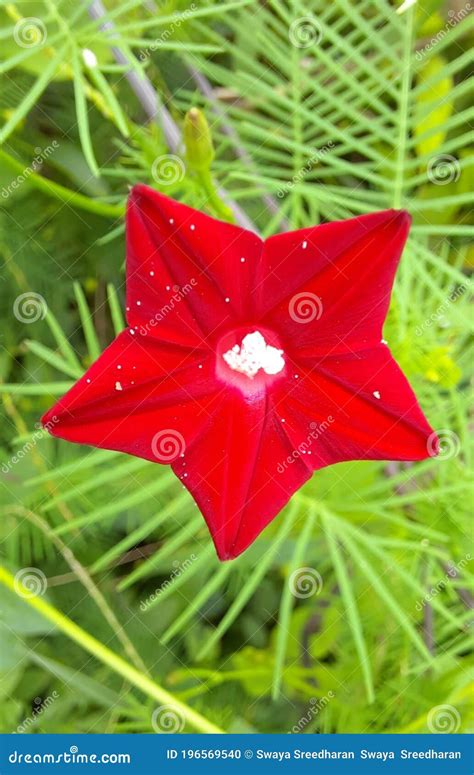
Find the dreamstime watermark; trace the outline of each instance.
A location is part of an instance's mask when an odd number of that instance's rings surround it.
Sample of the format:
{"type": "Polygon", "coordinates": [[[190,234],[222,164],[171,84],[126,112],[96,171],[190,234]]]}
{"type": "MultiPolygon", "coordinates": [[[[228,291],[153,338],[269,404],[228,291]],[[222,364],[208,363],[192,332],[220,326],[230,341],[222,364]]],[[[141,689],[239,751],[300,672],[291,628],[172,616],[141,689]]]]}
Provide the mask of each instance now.
{"type": "Polygon", "coordinates": [[[298,323],[305,324],[312,322],[314,320],[319,320],[323,312],[323,304],[321,298],[312,292],[304,291],[293,296],[290,300],[288,308],[289,313],[292,320],[298,323]]]}
{"type": "Polygon", "coordinates": [[[443,40],[450,30],[465,18],[466,18],[473,9],[470,2],[467,2],[464,7],[458,10],[454,10],[452,9],[448,11],[448,18],[443,29],[442,29],[426,43],[423,47],[416,51],[415,57],[418,61],[422,61],[425,55],[438,45],[443,40]]]}
{"type": "Polygon", "coordinates": [[[2,463],[1,468],[2,473],[7,474],[14,466],[28,455],[36,445],[38,441],[47,436],[58,420],[56,415],[42,427],[40,424],[35,425],[36,429],[29,440],[24,444],[22,448],[15,453],[8,461],[2,463]]]}
{"type": "Polygon", "coordinates": [[[53,140],[51,144],[44,148],[37,147],[34,149],[35,155],[32,160],[30,165],[26,166],[21,174],[20,174],[7,185],[2,188],[0,192],[2,198],[6,200],[14,191],[18,190],[25,181],[34,173],[41,169],[43,162],[49,158],[60,145],[57,140],[53,140]]]}
{"type": "Polygon", "coordinates": [[[34,323],[46,316],[48,308],[45,299],[40,294],[32,291],[28,291],[15,298],[13,305],[13,313],[17,320],[26,324],[34,323]]]}
{"type": "Polygon", "coordinates": [[[145,49],[138,53],[138,59],[142,62],[149,58],[150,54],[156,51],[171,38],[174,32],[181,27],[182,24],[188,20],[197,9],[196,3],[192,3],[189,7],[181,12],[177,13],[175,17],[162,33],[145,49]]]}
{"type": "Polygon", "coordinates": [[[331,140],[326,145],[319,149],[314,149],[313,154],[308,160],[292,178],[289,182],[283,185],[277,192],[277,197],[281,198],[288,193],[299,183],[304,179],[309,172],[313,169],[315,165],[321,162],[328,153],[334,149],[335,143],[331,140]]]}
{"type": "Polygon", "coordinates": [[[452,182],[456,182],[459,178],[461,173],[460,164],[457,158],[449,154],[442,154],[430,159],[427,166],[427,176],[431,183],[438,185],[446,185],[452,182]]]}
{"type": "Polygon", "coordinates": [[[163,429],[154,435],[151,443],[151,447],[153,454],[160,463],[171,463],[179,457],[183,457],[186,446],[184,438],[180,432],[174,429],[163,429]]]}
{"type": "Polygon", "coordinates": [[[320,423],[312,422],[310,424],[310,431],[305,440],[300,443],[284,460],[278,463],[276,469],[279,474],[284,473],[286,469],[303,455],[311,455],[311,448],[314,443],[329,427],[334,422],[334,418],[331,414],[326,419],[320,423]]]}
{"type": "Polygon", "coordinates": [[[147,611],[150,606],[158,599],[161,594],[169,588],[174,580],[179,577],[197,560],[197,556],[193,553],[181,563],[177,560],[173,561],[174,569],[166,580],[145,600],[140,603],[140,610],[143,612],[147,611]]]}
{"type": "Polygon", "coordinates": [[[322,28],[320,22],[313,16],[308,15],[296,19],[290,24],[289,31],[289,39],[292,45],[297,48],[304,49],[320,43],[323,36],[322,28]]]}
{"type": "Polygon", "coordinates": [[[170,703],[159,707],[154,710],[152,715],[151,722],[154,731],[159,734],[175,734],[181,732],[184,727],[185,723],[184,717],[178,708],[170,703]]]}
{"type": "Polygon", "coordinates": [[[458,710],[453,706],[449,704],[443,704],[433,707],[429,712],[427,718],[427,725],[429,730],[434,734],[454,734],[459,730],[461,723],[461,717],[458,710]]]}
{"type": "Polygon", "coordinates": [[[155,159],[152,165],[151,170],[152,177],[157,183],[165,186],[172,185],[182,181],[184,177],[186,169],[183,161],[179,156],[172,154],[166,154],[160,156],[155,159]]]}
{"type": "Polygon", "coordinates": [[[463,283],[455,287],[439,307],[415,329],[415,334],[418,336],[422,336],[425,330],[435,324],[443,325],[443,320],[444,316],[448,311],[451,305],[468,290],[468,285],[463,283]]]}
{"type": "Polygon", "coordinates": [[[68,751],[64,751],[55,753],[47,752],[32,752],[25,753],[15,750],[9,754],[8,759],[10,764],[28,765],[35,764],[43,765],[56,764],[64,765],[71,764],[103,764],[107,765],[114,764],[131,764],[131,756],[127,753],[117,753],[113,752],[105,753],[80,753],[77,745],[71,745],[68,751]]]}
{"type": "Polygon", "coordinates": [[[20,570],[15,574],[14,581],[14,590],[19,597],[26,599],[42,596],[46,592],[47,586],[47,579],[43,571],[35,567],[28,567],[20,570]]]}
{"type": "Polygon", "coordinates": [[[458,563],[449,565],[446,573],[427,593],[421,600],[416,603],[416,610],[421,612],[426,605],[427,605],[448,586],[450,581],[457,578],[460,572],[472,559],[471,554],[467,553],[458,563]]]}
{"type": "Polygon", "coordinates": [[[37,46],[41,46],[46,42],[47,36],[47,30],[43,21],[36,17],[26,17],[19,20],[15,25],[13,32],[13,37],[17,45],[23,48],[32,48],[37,46]]]}
{"type": "Polygon", "coordinates": [[[12,734],[21,734],[29,732],[31,727],[36,724],[37,720],[60,696],[57,691],[53,691],[52,694],[47,696],[44,700],[40,697],[36,697],[33,702],[34,706],[31,715],[26,718],[16,729],[12,734]]]}
{"type": "Polygon", "coordinates": [[[312,697],[310,700],[310,704],[307,713],[300,718],[297,722],[287,733],[290,734],[294,734],[301,733],[307,726],[329,703],[335,697],[335,693],[331,690],[322,697],[318,698],[312,697]]]}
{"type": "Polygon", "coordinates": [[[196,286],[198,283],[195,278],[191,278],[189,282],[182,286],[176,285],[167,289],[173,290],[173,294],[170,297],[167,303],[163,305],[153,317],[146,323],[135,329],[140,335],[145,336],[150,333],[150,330],[154,328],[168,315],[175,309],[176,305],[180,303],[196,286]]]}
{"type": "Polygon", "coordinates": [[[455,433],[449,429],[440,429],[429,435],[427,442],[427,450],[430,457],[435,457],[442,461],[450,459],[457,456],[460,450],[460,440],[456,433],[455,433]]]}
{"type": "Polygon", "coordinates": [[[301,567],[292,572],[288,580],[289,587],[292,595],[297,598],[304,599],[308,598],[314,595],[319,595],[323,588],[323,580],[319,572],[315,569],[311,567],[301,567]]]}

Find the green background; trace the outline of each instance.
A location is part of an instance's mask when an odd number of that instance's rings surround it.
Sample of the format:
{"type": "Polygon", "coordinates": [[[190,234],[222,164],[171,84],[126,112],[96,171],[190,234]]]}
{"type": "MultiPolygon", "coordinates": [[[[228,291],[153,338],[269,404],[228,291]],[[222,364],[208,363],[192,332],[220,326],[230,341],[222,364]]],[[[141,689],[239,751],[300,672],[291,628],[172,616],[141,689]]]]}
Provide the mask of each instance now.
{"type": "Polygon", "coordinates": [[[0,499],[3,563],[1,591],[1,732],[158,732],[220,729],[236,732],[468,732],[472,724],[470,607],[472,532],[468,434],[470,341],[469,278],[473,258],[470,202],[473,174],[469,69],[473,26],[469,3],[420,2],[406,9],[382,0],[163,3],[107,1],[114,39],[89,17],[86,2],[1,2],[0,137],[0,241],[1,273],[0,396],[2,401],[0,499]],[[390,207],[407,208],[415,220],[399,271],[384,335],[442,441],[440,455],[414,465],[367,462],[346,463],[318,472],[248,551],[234,562],[220,565],[191,498],[165,468],[121,455],[58,442],[37,431],[38,419],[124,326],[124,205],[130,184],[140,181],[224,219],[229,211],[216,190],[219,185],[264,235],[390,207]],[[201,107],[209,123],[216,155],[197,170],[195,147],[173,146],[163,127],[164,109],[180,132],[189,108],[201,107]],[[140,100],[126,72],[150,87],[151,101],[140,100]],[[128,64],[116,64],[111,44],[119,48],[128,64]],[[303,595],[292,594],[307,574],[303,595]]]}

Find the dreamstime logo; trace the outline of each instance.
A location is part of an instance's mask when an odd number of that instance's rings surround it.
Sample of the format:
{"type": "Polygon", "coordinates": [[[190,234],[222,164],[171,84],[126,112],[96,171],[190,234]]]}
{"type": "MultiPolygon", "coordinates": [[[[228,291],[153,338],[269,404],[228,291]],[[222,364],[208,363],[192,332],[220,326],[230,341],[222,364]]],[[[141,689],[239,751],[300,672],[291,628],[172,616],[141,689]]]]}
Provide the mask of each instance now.
{"type": "Polygon", "coordinates": [[[15,41],[21,48],[30,48],[43,45],[46,41],[47,35],[46,27],[42,20],[36,17],[25,17],[17,22],[14,28],[13,35],[15,41]]]}
{"type": "Polygon", "coordinates": [[[181,433],[173,429],[165,429],[156,433],[152,440],[151,447],[154,455],[161,463],[169,463],[173,461],[178,457],[184,455],[185,447],[185,441],[181,433]]]}
{"type": "Polygon", "coordinates": [[[33,707],[31,715],[28,717],[18,726],[13,734],[22,734],[28,732],[31,726],[35,724],[38,717],[53,704],[55,700],[59,698],[59,693],[53,690],[52,694],[47,696],[44,700],[40,697],[36,697],[33,702],[33,707]]]}
{"type": "Polygon", "coordinates": [[[303,455],[311,455],[312,453],[311,447],[326,431],[334,421],[334,417],[332,415],[328,415],[328,417],[323,421],[319,423],[312,421],[309,425],[310,431],[304,440],[300,442],[296,448],[283,460],[278,462],[276,469],[279,474],[283,474],[290,464],[291,465],[303,455]]]}
{"type": "Polygon", "coordinates": [[[152,726],[156,733],[175,734],[181,732],[184,727],[185,722],[183,716],[175,706],[170,704],[168,705],[163,705],[154,710],[151,721],[152,726]]]}
{"type": "Polygon", "coordinates": [[[173,291],[173,293],[170,297],[168,302],[163,305],[148,322],[141,326],[138,330],[140,335],[146,336],[150,331],[150,329],[156,326],[169,314],[175,309],[176,305],[180,303],[193,289],[197,285],[197,281],[195,278],[191,278],[189,282],[182,286],[174,285],[171,289],[168,285],[167,289],[173,291]]]}
{"type": "Polygon", "coordinates": [[[26,166],[21,173],[8,184],[1,189],[1,195],[3,199],[7,199],[13,191],[15,191],[34,173],[41,169],[43,162],[49,158],[60,145],[57,140],[53,140],[52,143],[44,148],[36,147],[34,150],[35,155],[31,161],[30,165],[26,166]]]}
{"type": "Polygon", "coordinates": [[[39,294],[35,292],[29,291],[18,296],[15,300],[13,306],[13,312],[16,318],[21,322],[27,324],[36,322],[46,316],[47,310],[47,305],[45,299],[39,294]]]}
{"type": "Polygon", "coordinates": [[[430,434],[427,443],[427,448],[428,454],[432,457],[437,457],[441,460],[446,460],[458,456],[460,449],[460,439],[454,432],[448,429],[442,429],[430,434]]]}
{"type": "Polygon", "coordinates": [[[21,449],[16,452],[9,461],[3,462],[1,468],[2,473],[8,474],[12,467],[26,457],[36,445],[38,441],[51,432],[54,425],[59,421],[55,414],[43,427],[38,422],[35,432],[32,434],[31,439],[26,442],[21,449]]]}
{"type": "Polygon", "coordinates": [[[179,156],[171,154],[166,154],[156,158],[153,163],[151,169],[151,173],[154,180],[161,185],[172,185],[183,180],[185,173],[185,165],[183,161],[179,156]]]}
{"type": "Polygon", "coordinates": [[[420,336],[424,333],[425,329],[430,328],[435,323],[441,326],[445,326],[449,324],[445,322],[445,313],[449,312],[450,306],[468,290],[469,285],[463,283],[458,286],[454,287],[444,301],[429,317],[424,320],[422,324],[415,329],[416,336],[420,336]]]}
{"type": "Polygon", "coordinates": [[[307,713],[299,719],[297,723],[288,731],[288,734],[296,734],[302,732],[303,730],[310,722],[314,718],[324,709],[335,696],[334,692],[331,689],[327,694],[320,698],[312,697],[310,700],[310,704],[307,713]]]}
{"type": "Polygon", "coordinates": [[[315,293],[304,291],[293,296],[290,301],[288,309],[290,316],[295,322],[305,324],[320,319],[323,311],[323,305],[321,299],[315,293]]]}
{"type": "Polygon", "coordinates": [[[323,579],[316,569],[309,567],[302,567],[295,570],[290,576],[288,581],[291,592],[293,596],[303,599],[310,597],[314,595],[319,595],[323,587],[323,579]]]}
{"type": "Polygon", "coordinates": [[[455,564],[452,563],[446,567],[446,574],[436,582],[435,585],[430,588],[425,596],[416,603],[416,610],[421,612],[425,606],[429,605],[433,599],[443,591],[447,587],[449,583],[456,579],[464,568],[472,559],[471,554],[467,553],[460,561],[455,564]]]}
{"type": "Polygon", "coordinates": [[[183,22],[189,19],[197,9],[196,3],[191,3],[188,9],[186,9],[182,12],[176,14],[170,25],[162,32],[160,36],[153,41],[148,48],[141,51],[138,56],[139,60],[143,61],[149,58],[150,54],[158,49],[170,39],[176,29],[179,29],[183,22]]]}
{"type": "Polygon", "coordinates": [[[289,37],[290,41],[295,47],[303,49],[320,43],[323,35],[321,25],[315,17],[311,16],[304,16],[296,19],[292,22],[289,28],[289,37]]]}
{"type": "Polygon", "coordinates": [[[436,185],[446,185],[452,182],[456,182],[459,178],[461,173],[459,161],[454,156],[447,154],[444,154],[431,158],[427,167],[427,175],[429,180],[436,185]]]}
{"type": "Polygon", "coordinates": [[[170,587],[174,579],[180,576],[197,560],[197,556],[193,553],[181,563],[177,560],[173,561],[174,569],[166,580],[144,601],[140,602],[140,610],[144,612],[157,600],[160,595],[170,587]]]}
{"type": "Polygon", "coordinates": [[[33,567],[30,567],[19,570],[15,575],[14,580],[14,588],[16,593],[21,597],[25,599],[41,596],[46,592],[47,586],[47,580],[45,575],[40,569],[33,567]]]}
{"type": "Polygon", "coordinates": [[[444,704],[433,707],[428,714],[427,719],[427,725],[430,731],[434,734],[453,734],[457,732],[461,723],[461,718],[459,712],[454,706],[448,704],[444,704]]]}
{"type": "Polygon", "coordinates": [[[420,49],[416,53],[416,57],[417,61],[422,61],[426,53],[427,53],[437,46],[446,36],[449,31],[461,21],[468,16],[472,9],[471,3],[467,2],[464,7],[457,11],[452,9],[448,11],[448,18],[444,27],[420,49]]]}
{"type": "Polygon", "coordinates": [[[291,179],[290,181],[277,191],[277,197],[280,198],[284,197],[285,193],[290,192],[296,185],[302,181],[305,177],[319,162],[323,160],[326,155],[335,148],[335,143],[331,140],[326,145],[319,149],[315,149],[312,155],[308,160],[291,179]]]}

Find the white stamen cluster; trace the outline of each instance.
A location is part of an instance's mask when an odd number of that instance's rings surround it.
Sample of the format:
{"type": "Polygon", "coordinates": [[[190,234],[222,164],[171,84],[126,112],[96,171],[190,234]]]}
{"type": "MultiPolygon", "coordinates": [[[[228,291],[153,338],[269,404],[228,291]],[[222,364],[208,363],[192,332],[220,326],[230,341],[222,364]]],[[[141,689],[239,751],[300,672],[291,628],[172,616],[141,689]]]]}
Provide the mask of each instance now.
{"type": "Polygon", "coordinates": [[[285,365],[283,357],[283,351],[267,344],[263,336],[259,331],[248,334],[243,338],[241,346],[235,345],[226,352],[222,356],[230,368],[246,375],[251,379],[262,369],[267,375],[273,375],[281,372],[285,365]]]}

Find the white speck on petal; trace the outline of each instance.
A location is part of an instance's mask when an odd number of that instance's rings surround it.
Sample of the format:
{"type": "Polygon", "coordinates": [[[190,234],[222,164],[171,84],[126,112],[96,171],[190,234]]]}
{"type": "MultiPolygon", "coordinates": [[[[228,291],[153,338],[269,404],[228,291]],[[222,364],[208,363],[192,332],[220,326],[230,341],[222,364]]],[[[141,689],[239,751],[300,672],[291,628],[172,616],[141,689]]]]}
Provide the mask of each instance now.
{"type": "Polygon", "coordinates": [[[283,351],[267,344],[262,334],[258,331],[254,331],[243,338],[241,346],[235,345],[222,355],[223,358],[230,368],[252,378],[262,369],[267,375],[273,375],[281,372],[285,365],[283,357],[283,351]]]}
{"type": "Polygon", "coordinates": [[[130,334],[133,335],[135,335],[135,332],[133,328],[130,329],[130,334]]]}
{"type": "Polygon", "coordinates": [[[196,225],[192,224],[190,226],[190,230],[193,231],[194,231],[196,227],[194,226],[196,225]]]}
{"type": "Polygon", "coordinates": [[[121,369],[122,367],[119,363],[117,366],[117,369],[121,369]]]}
{"type": "Polygon", "coordinates": [[[152,278],[153,277],[155,273],[153,272],[155,271],[150,271],[149,274],[152,278]]]}
{"type": "Polygon", "coordinates": [[[387,345],[388,345],[388,341],[384,339],[381,339],[381,343],[387,345]]]}
{"type": "Polygon", "coordinates": [[[136,303],[138,307],[139,306],[141,305],[141,301],[137,301],[136,303]]]}
{"type": "Polygon", "coordinates": [[[170,224],[174,224],[174,219],[172,218],[170,218],[169,221],[170,224]]]}
{"type": "Polygon", "coordinates": [[[306,249],[308,244],[307,241],[303,241],[302,245],[302,249],[306,249]]]}
{"type": "Polygon", "coordinates": [[[115,389],[118,391],[122,391],[122,387],[121,383],[117,381],[115,384],[115,389]]]}
{"type": "Polygon", "coordinates": [[[88,378],[87,377],[86,381],[88,384],[92,381],[88,378]]]}
{"type": "Polygon", "coordinates": [[[226,297],[225,300],[226,303],[229,303],[230,302],[230,298],[228,297],[226,297]]]}
{"type": "Polygon", "coordinates": [[[246,261],[245,257],[241,257],[240,261],[243,263],[246,261]]]}
{"type": "Polygon", "coordinates": [[[171,288],[171,286],[167,285],[166,287],[166,291],[167,289],[169,291],[171,288]]]}
{"type": "Polygon", "coordinates": [[[372,392],[374,393],[373,394],[375,398],[380,399],[381,396],[379,391],[377,390],[372,392]]]}

